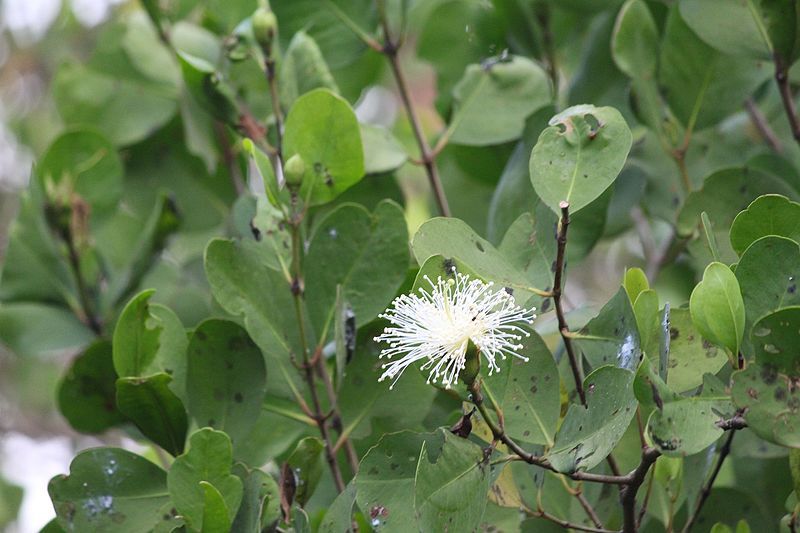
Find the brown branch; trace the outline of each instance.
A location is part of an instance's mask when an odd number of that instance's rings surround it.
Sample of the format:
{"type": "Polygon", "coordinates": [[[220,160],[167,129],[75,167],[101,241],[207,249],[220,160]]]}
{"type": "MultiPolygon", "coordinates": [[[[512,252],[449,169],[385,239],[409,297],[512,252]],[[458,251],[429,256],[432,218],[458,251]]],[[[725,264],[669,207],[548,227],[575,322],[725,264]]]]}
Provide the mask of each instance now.
{"type": "MultiPolygon", "coordinates": [[[[323,381],[330,402],[332,406],[332,415],[331,419],[332,425],[339,435],[343,436],[344,430],[341,417],[336,400],[336,392],[325,362],[319,357],[317,365],[317,370],[323,381]]],[[[342,448],[344,447],[346,456],[353,475],[358,474],[359,458],[351,440],[346,437],[340,438],[342,448]]],[[[339,445],[338,441],[334,449],[338,451],[339,445]]]]}
{"type": "Polygon", "coordinates": [[[575,491],[575,496],[578,501],[584,510],[588,517],[597,528],[603,528],[603,524],[590,502],[586,499],[581,490],[575,491]]]}
{"type": "Polygon", "coordinates": [[[761,136],[767,144],[774,152],[779,153],[783,151],[782,143],[773,130],[769,125],[768,121],[752,98],[748,98],[745,102],[745,108],[752,123],[758,131],[761,136]]]}
{"type": "Polygon", "coordinates": [[[281,163],[283,162],[282,146],[283,124],[282,109],[281,111],[276,72],[276,65],[275,60],[271,57],[265,58],[265,71],[270,91],[270,95],[272,104],[273,112],[275,119],[276,135],[275,139],[277,156],[281,163]]]}
{"type": "Polygon", "coordinates": [[[798,117],[788,75],[788,71],[789,65],[787,65],[779,53],[774,53],[775,77],[783,105],[789,124],[794,139],[800,143],[800,121],[798,117]]]}
{"type": "Polygon", "coordinates": [[[628,533],[635,533],[638,529],[636,510],[636,496],[640,487],[643,483],[649,470],[652,465],[661,454],[656,449],[647,447],[643,449],[641,461],[637,467],[629,476],[629,482],[622,489],[620,493],[620,500],[623,510],[623,532],[628,533]]]}
{"type": "Polygon", "coordinates": [[[483,395],[481,391],[480,377],[468,386],[472,397],[472,402],[478,409],[487,425],[495,438],[507,446],[517,456],[508,458],[511,460],[519,460],[568,477],[574,480],[619,485],[624,485],[630,482],[630,474],[625,476],[598,474],[580,471],[566,473],[557,471],[546,458],[529,453],[524,450],[512,439],[506,433],[492,418],[490,413],[483,401],[483,395]]]}
{"type": "Polygon", "coordinates": [[[552,294],[559,329],[566,351],[568,355],[577,393],[583,406],[587,405],[586,395],[583,386],[583,375],[581,367],[569,334],[569,328],[566,320],[561,301],[564,269],[565,269],[567,235],[570,222],[568,202],[562,201],[559,205],[562,213],[557,236],[557,252],[554,281],[552,294]]]}
{"type": "Polygon", "coordinates": [[[398,55],[401,40],[393,42],[391,36],[385,10],[382,0],[378,0],[382,28],[384,35],[384,44],[381,49],[382,53],[387,57],[402,101],[412,127],[412,130],[420,152],[420,157],[425,169],[439,209],[440,214],[447,217],[451,216],[449,205],[439,176],[434,154],[424,134],[415,108],[410,96],[410,92],[406,78],[402,70],[398,55]]]}

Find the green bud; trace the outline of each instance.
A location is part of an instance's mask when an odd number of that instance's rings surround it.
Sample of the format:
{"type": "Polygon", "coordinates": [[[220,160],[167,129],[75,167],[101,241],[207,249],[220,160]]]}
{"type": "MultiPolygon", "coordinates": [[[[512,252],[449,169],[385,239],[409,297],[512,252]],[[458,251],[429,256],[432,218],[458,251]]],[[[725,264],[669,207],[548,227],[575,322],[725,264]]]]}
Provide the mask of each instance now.
{"type": "Polygon", "coordinates": [[[283,171],[286,184],[291,188],[300,187],[306,170],[305,162],[299,154],[295,154],[288,159],[284,165],[283,171]]]}
{"type": "Polygon", "coordinates": [[[277,34],[278,26],[278,22],[274,13],[267,7],[259,7],[251,17],[253,34],[257,43],[258,43],[268,56],[271,55],[272,46],[277,34]]]}
{"type": "Polygon", "coordinates": [[[466,356],[465,367],[461,373],[461,377],[467,386],[471,386],[474,382],[480,372],[480,351],[476,345],[470,340],[466,351],[465,358],[466,356]]]}

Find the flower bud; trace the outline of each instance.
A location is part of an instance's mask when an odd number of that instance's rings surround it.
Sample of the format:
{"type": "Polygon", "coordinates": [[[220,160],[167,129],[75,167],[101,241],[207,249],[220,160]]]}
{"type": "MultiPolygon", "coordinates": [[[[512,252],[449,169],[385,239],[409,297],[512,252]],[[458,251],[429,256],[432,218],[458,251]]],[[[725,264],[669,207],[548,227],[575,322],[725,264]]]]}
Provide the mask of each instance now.
{"type": "Polygon", "coordinates": [[[284,165],[283,171],[285,180],[288,187],[293,188],[300,188],[306,169],[305,162],[299,154],[295,154],[288,159],[284,165]]]}
{"type": "Polygon", "coordinates": [[[264,51],[266,55],[270,57],[273,43],[277,34],[278,24],[275,14],[267,7],[259,7],[251,17],[253,34],[256,41],[264,51]]]}
{"type": "Polygon", "coordinates": [[[461,378],[468,387],[472,385],[480,372],[480,351],[476,345],[470,339],[465,355],[466,360],[465,362],[465,366],[461,373],[461,378]]]}

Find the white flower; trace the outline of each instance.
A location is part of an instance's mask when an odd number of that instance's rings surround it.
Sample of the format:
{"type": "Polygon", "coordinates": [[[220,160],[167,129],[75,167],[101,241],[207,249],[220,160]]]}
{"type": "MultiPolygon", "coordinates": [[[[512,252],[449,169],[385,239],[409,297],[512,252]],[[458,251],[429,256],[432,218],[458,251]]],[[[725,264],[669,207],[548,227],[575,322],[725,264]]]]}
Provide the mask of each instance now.
{"type": "Polygon", "coordinates": [[[466,353],[470,340],[477,347],[489,365],[489,375],[498,370],[497,357],[504,359],[509,355],[528,361],[528,358],[517,353],[522,347],[519,341],[530,334],[520,326],[530,324],[537,315],[517,305],[510,294],[504,290],[494,291],[492,285],[457,272],[455,280],[438,278],[436,283],[425,277],[431,287],[430,292],[420,287],[419,294],[404,294],[395,299],[390,308],[380,316],[392,323],[374,340],[389,344],[380,354],[380,358],[396,359],[382,364],[384,371],[379,381],[392,377],[391,389],[407,367],[418,361],[425,361],[421,370],[430,369],[428,383],[440,381],[447,389],[457,383],[459,374],[466,364],[466,353]]]}

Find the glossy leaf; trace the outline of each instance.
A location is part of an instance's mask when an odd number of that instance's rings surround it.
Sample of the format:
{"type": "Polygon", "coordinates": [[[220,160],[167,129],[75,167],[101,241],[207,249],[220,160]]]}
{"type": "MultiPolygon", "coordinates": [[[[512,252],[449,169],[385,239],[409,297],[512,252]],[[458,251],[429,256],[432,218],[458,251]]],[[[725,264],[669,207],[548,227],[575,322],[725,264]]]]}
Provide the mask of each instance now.
{"type": "MultiPolygon", "coordinates": [[[[51,480],[48,489],[55,508],[59,525],[66,531],[116,531],[134,533],[152,529],[165,519],[163,507],[170,502],[166,486],[166,472],[146,459],[125,450],[114,448],[93,448],[78,454],[71,463],[69,475],[58,475],[51,480]]],[[[173,517],[167,513],[169,521],[173,517]]]]}
{"type": "Polygon", "coordinates": [[[253,422],[259,415],[266,391],[266,369],[263,355],[244,329],[236,323],[217,319],[210,319],[201,323],[195,330],[189,343],[187,369],[188,410],[193,420],[200,426],[208,426],[226,433],[230,438],[235,449],[251,432],[253,422]]]}
{"type": "Polygon", "coordinates": [[[697,285],[692,293],[690,301],[690,311],[693,324],[704,337],[715,344],[725,348],[732,354],[737,354],[744,334],[745,320],[745,308],[738,282],[735,276],[727,266],[721,263],[711,263],[705,270],[702,281],[697,285]]]}
{"type": "Polygon", "coordinates": [[[637,368],[643,356],[640,337],[635,316],[630,301],[624,288],[620,288],[615,295],[600,311],[597,316],[591,319],[578,333],[575,343],[594,369],[605,365],[612,365],[632,371],[637,368]]]}
{"type": "Polygon", "coordinates": [[[597,198],[614,182],[626,160],[632,141],[631,133],[622,115],[615,108],[581,105],[569,108],[553,117],[548,128],[543,131],[532,152],[530,162],[530,173],[533,186],[539,197],[556,213],[560,214],[560,202],[565,201],[569,203],[571,212],[575,213],[597,198]]]}

